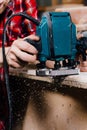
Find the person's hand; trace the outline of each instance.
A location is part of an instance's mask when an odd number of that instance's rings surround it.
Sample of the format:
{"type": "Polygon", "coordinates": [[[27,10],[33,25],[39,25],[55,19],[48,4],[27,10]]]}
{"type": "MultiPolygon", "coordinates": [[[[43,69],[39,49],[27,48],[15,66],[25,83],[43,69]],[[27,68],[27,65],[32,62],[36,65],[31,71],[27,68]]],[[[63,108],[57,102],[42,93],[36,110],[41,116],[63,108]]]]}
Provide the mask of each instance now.
{"type": "Polygon", "coordinates": [[[85,61],[82,60],[82,56],[80,55],[79,54],[78,58],[80,62],[79,66],[78,66],[81,72],[87,72],[87,60],[85,61]]]}
{"type": "MultiPolygon", "coordinates": [[[[37,58],[37,54],[38,52],[35,47],[25,41],[24,42],[25,37],[24,39],[19,39],[15,40],[11,46],[8,50],[7,55],[6,53],[6,58],[9,66],[16,68],[20,68],[25,66],[26,64],[30,63],[34,63],[35,62],[37,58]]],[[[38,41],[39,39],[40,38],[34,35],[31,35],[27,37],[26,38],[32,39],[30,40],[38,41]]]]}
{"type": "Polygon", "coordinates": [[[46,67],[51,69],[55,69],[54,68],[55,61],[47,60],[46,63],[46,67]]]}
{"type": "Polygon", "coordinates": [[[84,61],[80,63],[80,71],[83,72],[87,72],[87,61],[84,61]]]}
{"type": "MultiPolygon", "coordinates": [[[[87,72],[87,58],[86,59],[86,61],[83,61],[82,55],[78,55],[77,59],[81,62],[80,63],[79,67],[81,72],[87,72]]],[[[83,36],[84,38],[84,33],[79,33],[81,32],[77,33],[77,39],[80,40],[83,36]]],[[[86,51],[86,57],[87,57],[87,49],[86,51]]],[[[85,32],[86,34],[87,36],[87,31],[85,32]]]]}

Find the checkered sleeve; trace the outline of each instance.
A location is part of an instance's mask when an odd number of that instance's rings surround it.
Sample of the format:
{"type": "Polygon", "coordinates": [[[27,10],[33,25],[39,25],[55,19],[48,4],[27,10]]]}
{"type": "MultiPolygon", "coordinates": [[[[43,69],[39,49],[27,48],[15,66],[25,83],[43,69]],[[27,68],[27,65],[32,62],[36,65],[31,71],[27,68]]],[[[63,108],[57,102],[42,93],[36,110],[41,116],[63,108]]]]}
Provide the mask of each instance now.
{"type": "MultiPolygon", "coordinates": [[[[25,10],[27,11],[28,15],[32,16],[33,18],[37,19],[37,5],[35,0],[25,0],[25,10]]],[[[36,25],[35,25],[30,21],[26,19],[25,18],[24,23],[27,27],[27,30],[30,34],[35,33],[36,27],[36,25]]]]}
{"type": "MultiPolygon", "coordinates": [[[[22,17],[18,16],[17,16],[13,18],[10,23],[8,27],[8,33],[7,31],[8,35],[7,33],[8,37],[8,45],[11,45],[13,41],[19,37],[22,38],[27,36],[31,34],[34,34],[36,30],[36,25],[30,21],[22,17]]],[[[15,0],[14,4],[13,5],[13,14],[20,12],[26,11],[28,15],[29,15],[35,18],[36,20],[37,18],[37,5],[35,0],[15,0]]]]}

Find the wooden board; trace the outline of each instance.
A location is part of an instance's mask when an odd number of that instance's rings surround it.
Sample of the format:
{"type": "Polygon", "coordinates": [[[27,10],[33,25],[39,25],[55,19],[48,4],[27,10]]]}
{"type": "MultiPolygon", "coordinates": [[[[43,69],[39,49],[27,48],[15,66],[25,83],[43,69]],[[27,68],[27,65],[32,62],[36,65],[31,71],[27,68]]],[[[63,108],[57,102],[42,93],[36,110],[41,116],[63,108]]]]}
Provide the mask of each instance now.
{"type": "Polygon", "coordinates": [[[80,74],[78,75],[71,75],[67,76],[55,77],[49,77],[51,76],[47,77],[43,77],[37,76],[35,74],[35,70],[32,70],[32,74],[29,74],[29,70],[25,70],[15,69],[10,69],[10,75],[14,75],[17,76],[31,79],[45,82],[54,83],[55,85],[55,82],[61,85],[72,87],[83,88],[83,89],[87,89],[87,72],[80,72],[80,74]]]}

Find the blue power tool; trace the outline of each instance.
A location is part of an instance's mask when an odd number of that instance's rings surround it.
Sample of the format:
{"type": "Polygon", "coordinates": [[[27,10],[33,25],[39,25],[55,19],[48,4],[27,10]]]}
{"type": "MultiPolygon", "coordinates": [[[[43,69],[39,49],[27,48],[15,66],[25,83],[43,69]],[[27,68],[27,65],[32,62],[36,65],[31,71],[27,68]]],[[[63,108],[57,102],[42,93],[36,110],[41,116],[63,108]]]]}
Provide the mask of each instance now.
{"type": "Polygon", "coordinates": [[[40,36],[41,39],[41,43],[42,49],[39,51],[38,58],[40,62],[40,63],[38,68],[42,68],[37,70],[37,75],[48,75],[55,76],[62,75],[77,74],[79,73],[79,69],[76,68],[76,67],[78,63],[75,59],[76,59],[77,49],[76,50],[76,45],[79,44],[76,37],[76,27],[74,23],[73,24],[70,15],[70,13],[66,12],[48,12],[44,14],[42,18],[39,26],[37,26],[37,30],[36,32],[38,36],[40,36]],[[45,63],[47,60],[51,60],[55,61],[54,70],[52,69],[45,69],[45,63]],[[60,63],[62,60],[62,66],[60,63]]]}
{"type": "MultiPolygon", "coordinates": [[[[21,12],[23,13],[18,13],[13,15],[9,17],[5,25],[3,34],[3,52],[4,52],[4,44],[6,39],[6,27],[10,20],[15,16],[22,16],[36,24],[36,36],[37,34],[40,38],[40,41],[38,42],[33,41],[30,39],[24,39],[32,45],[38,50],[38,59],[40,63],[37,66],[36,75],[45,76],[57,76],[75,74],[79,74],[79,69],[77,68],[78,62],[76,59],[77,52],[83,56],[83,60],[86,60],[87,38],[86,36],[79,40],[78,41],[76,36],[77,34],[76,25],[73,23],[69,12],[46,12],[43,14],[40,22],[32,17],[26,14],[26,12],[21,12]],[[51,60],[55,62],[54,67],[55,68],[51,69],[46,68],[46,62],[47,60],[51,60]]],[[[3,54],[3,58],[4,60],[2,61],[5,61],[5,53],[4,53],[3,54]]]]}
{"type": "Polygon", "coordinates": [[[45,76],[43,75],[50,76],[57,76],[75,74],[79,74],[79,70],[77,67],[77,66],[79,62],[77,60],[76,62],[76,57],[77,53],[81,54],[83,55],[83,59],[86,59],[86,54],[85,52],[87,48],[87,43],[83,41],[84,37],[82,40],[77,40],[76,36],[77,34],[77,32],[75,24],[72,22],[71,17],[69,12],[47,12],[43,14],[41,21],[39,25],[38,27],[37,25],[36,34],[40,37],[41,41],[40,40],[39,44],[35,44],[35,45],[30,42],[28,42],[35,46],[38,50],[39,51],[38,55],[38,59],[40,62],[39,66],[38,64],[38,68],[36,71],[36,75],[45,76]],[[51,60],[55,61],[54,69],[47,69],[45,64],[47,60],[51,60]],[[62,61],[62,65],[61,63],[62,61]]]}

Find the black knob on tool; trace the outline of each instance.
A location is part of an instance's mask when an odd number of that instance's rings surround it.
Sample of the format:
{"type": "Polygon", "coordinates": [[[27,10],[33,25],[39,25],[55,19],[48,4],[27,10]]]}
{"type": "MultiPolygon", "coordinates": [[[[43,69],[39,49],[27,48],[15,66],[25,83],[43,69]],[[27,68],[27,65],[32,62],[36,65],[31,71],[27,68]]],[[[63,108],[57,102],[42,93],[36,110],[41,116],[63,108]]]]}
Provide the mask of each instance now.
{"type": "Polygon", "coordinates": [[[29,43],[35,47],[38,51],[39,52],[41,52],[42,49],[41,40],[37,41],[32,40],[28,38],[27,37],[24,41],[28,42],[29,43]]]}

